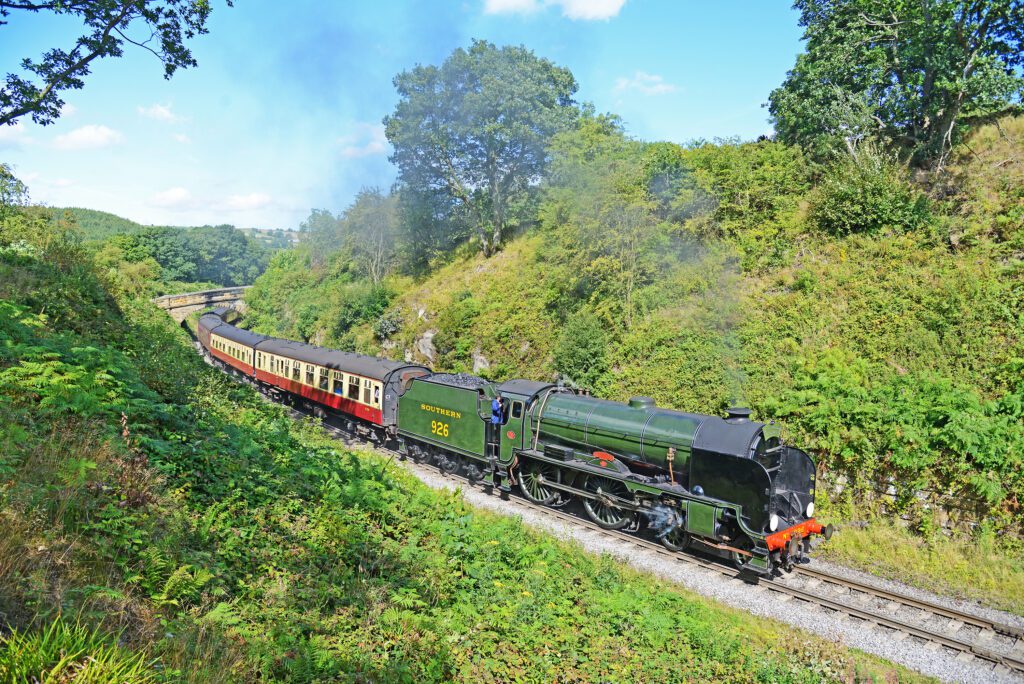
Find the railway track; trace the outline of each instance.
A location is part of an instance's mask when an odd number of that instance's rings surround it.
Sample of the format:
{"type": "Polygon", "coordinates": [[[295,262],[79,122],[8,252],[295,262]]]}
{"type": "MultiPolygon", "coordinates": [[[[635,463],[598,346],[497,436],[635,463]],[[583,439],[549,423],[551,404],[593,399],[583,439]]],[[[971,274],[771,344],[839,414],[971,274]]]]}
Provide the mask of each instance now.
{"type": "MultiPolygon", "coordinates": [[[[799,566],[793,574],[759,582],[750,590],[772,592],[787,600],[795,600],[820,607],[845,617],[891,631],[895,640],[908,640],[908,647],[918,646],[949,649],[962,658],[974,658],[990,664],[997,674],[1015,673],[1024,676],[1024,630],[980,616],[893,592],[880,587],[832,574],[819,569],[799,566]]],[[[657,542],[622,531],[606,530],[584,517],[558,509],[537,506],[517,496],[501,497],[500,491],[494,490],[489,494],[503,500],[510,509],[527,509],[547,517],[585,528],[623,544],[658,554],[670,562],[681,562],[715,572],[738,581],[743,581],[735,569],[719,559],[686,553],[671,552],[657,542]]],[[[405,461],[405,465],[412,470],[423,470],[462,486],[479,487],[461,475],[446,473],[432,466],[405,461]]],[[[324,428],[349,442],[361,440],[341,429],[324,423],[324,428]]],[[[379,451],[398,457],[397,451],[376,446],[379,451]]],[[[297,415],[309,415],[296,410],[297,415]]]]}
{"type": "MultiPolygon", "coordinates": [[[[981,616],[894,592],[879,586],[839,576],[817,568],[798,566],[792,574],[769,580],[763,580],[751,587],[751,591],[771,592],[783,601],[798,601],[836,614],[837,618],[872,626],[890,632],[893,640],[907,641],[907,648],[945,649],[961,660],[978,660],[991,666],[994,675],[1013,675],[1024,677],[1024,629],[981,616]]],[[[403,465],[414,471],[428,472],[460,486],[474,487],[502,500],[508,510],[528,510],[546,517],[589,529],[597,534],[633,548],[640,548],[665,558],[666,562],[687,564],[743,582],[736,569],[721,560],[693,553],[678,553],[667,550],[660,543],[628,532],[604,529],[585,517],[554,508],[535,505],[516,495],[503,497],[499,491],[480,487],[461,475],[445,472],[432,466],[405,461],[403,465]]],[[[369,445],[396,458],[400,456],[397,451],[372,444],[341,428],[321,420],[323,428],[349,444],[369,445]]],[[[302,418],[313,417],[312,413],[289,406],[292,416],[302,418]]]]}

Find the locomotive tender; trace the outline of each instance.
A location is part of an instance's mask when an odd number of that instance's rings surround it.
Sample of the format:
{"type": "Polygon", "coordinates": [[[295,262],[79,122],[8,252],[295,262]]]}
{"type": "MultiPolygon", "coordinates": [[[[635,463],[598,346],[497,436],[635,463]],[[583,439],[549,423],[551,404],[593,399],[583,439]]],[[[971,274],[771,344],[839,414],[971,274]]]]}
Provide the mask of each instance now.
{"type": "Polygon", "coordinates": [[[198,321],[198,340],[213,359],[274,395],[308,401],[318,416],[331,414],[345,420],[349,429],[376,441],[397,443],[403,457],[430,462],[445,472],[461,471],[468,479],[507,490],[510,484],[518,486],[523,496],[537,505],[560,506],[578,499],[589,517],[605,529],[638,530],[644,522],[668,549],[679,551],[693,544],[732,559],[738,568],[756,577],[806,561],[813,535],[831,536],[832,529],[814,520],[815,464],[805,452],[782,443],[776,425],[752,421],[747,409],[731,409],[725,418],[687,413],[657,407],[650,398],[634,397],[625,404],[580,395],[550,383],[516,379],[497,383],[468,375],[434,374],[425,366],[335,350],[256,334],[225,322],[226,308],[203,315],[198,321]],[[492,401],[500,395],[500,412],[492,412],[492,401]]]}

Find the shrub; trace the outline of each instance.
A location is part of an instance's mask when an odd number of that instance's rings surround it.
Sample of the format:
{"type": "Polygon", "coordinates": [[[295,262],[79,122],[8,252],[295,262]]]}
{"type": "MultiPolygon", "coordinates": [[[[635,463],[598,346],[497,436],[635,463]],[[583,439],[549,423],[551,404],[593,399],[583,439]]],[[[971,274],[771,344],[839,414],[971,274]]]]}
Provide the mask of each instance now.
{"type": "Polygon", "coordinates": [[[373,326],[373,332],[378,340],[387,340],[402,328],[403,318],[400,311],[389,311],[379,317],[373,326]]]}
{"type": "Polygon", "coordinates": [[[820,185],[812,196],[810,218],[818,228],[828,233],[839,236],[857,233],[872,233],[885,229],[905,231],[915,230],[929,221],[930,212],[927,198],[911,186],[903,169],[886,155],[867,147],[855,157],[848,157],[831,167],[820,185]]]}
{"type": "Polygon", "coordinates": [[[570,317],[565,324],[554,351],[556,369],[582,387],[593,388],[607,369],[606,351],[607,343],[606,333],[600,322],[594,314],[588,311],[580,311],[570,317]]]}

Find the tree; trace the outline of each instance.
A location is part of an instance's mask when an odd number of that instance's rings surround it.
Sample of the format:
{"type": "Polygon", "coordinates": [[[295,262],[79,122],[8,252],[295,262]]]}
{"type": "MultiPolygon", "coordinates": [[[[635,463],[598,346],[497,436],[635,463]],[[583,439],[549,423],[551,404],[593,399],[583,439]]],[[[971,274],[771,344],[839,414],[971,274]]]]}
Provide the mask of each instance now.
{"type": "Polygon", "coordinates": [[[6,0],[0,3],[0,27],[5,26],[12,11],[47,12],[81,18],[86,30],[70,50],[55,48],[47,50],[39,61],[28,58],[21,60],[21,68],[31,76],[26,77],[10,72],[0,92],[0,125],[9,125],[26,115],[31,115],[33,121],[41,125],[53,123],[59,116],[64,102],[60,95],[63,91],[81,89],[95,59],[121,57],[126,42],[151,52],[163,63],[165,78],[170,78],[177,69],[195,66],[196,62],[184,41],[207,32],[206,23],[211,11],[209,0],[6,0]]]}
{"type": "Polygon", "coordinates": [[[807,45],[781,87],[771,93],[769,107],[779,137],[785,142],[801,144],[819,158],[843,147],[854,155],[859,141],[875,137],[914,163],[944,165],[953,146],[970,122],[989,119],[1019,109],[1024,88],[1021,70],[1024,65],[1024,1],[1012,0],[796,0],[807,45]]]}
{"type": "Polygon", "coordinates": [[[353,203],[345,212],[342,219],[343,230],[352,247],[352,252],[358,266],[370,279],[375,287],[394,270],[396,247],[399,231],[398,199],[396,195],[383,195],[378,188],[361,190],[353,203]]]}
{"type": "Polygon", "coordinates": [[[669,235],[674,227],[656,216],[663,204],[657,197],[664,174],[650,171],[645,165],[645,144],[625,137],[617,118],[585,115],[577,129],[557,135],[550,146],[553,157],[541,219],[552,244],[547,258],[570,263],[562,282],[571,289],[570,301],[560,303],[557,308],[568,308],[573,300],[589,300],[594,313],[611,325],[621,324],[629,330],[641,310],[636,295],[662,271],[660,262],[672,254],[669,235]]]}
{"type": "Polygon", "coordinates": [[[29,199],[28,187],[14,175],[12,169],[9,165],[0,163],[0,225],[9,217],[14,215],[20,207],[27,206],[29,199]]]}
{"type": "Polygon", "coordinates": [[[496,47],[489,42],[476,40],[468,50],[456,49],[441,66],[420,66],[397,75],[393,82],[401,98],[393,114],[384,119],[387,137],[395,152],[389,159],[399,167],[401,183],[418,193],[443,192],[451,199],[451,213],[463,213],[472,223],[486,257],[498,250],[509,227],[518,224],[529,215],[539,182],[548,162],[546,148],[553,134],[572,127],[578,113],[572,97],[578,87],[571,72],[535,55],[524,47],[496,47]]]}
{"type": "Polygon", "coordinates": [[[457,211],[456,202],[442,189],[425,188],[419,189],[408,186],[401,186],[397,189],[400,232],[399,246],[401,263],[407,271],[422,274],[430,269],[432,261],[450,256],[452,251],[470,236],[470,230],[464,215],[457,211]]]}
{"type": "Polygon", "coordinates": [[[344,245],[344,236],[340,218],[334,216],[328,209],[313,209],[309,217],[301,223],[299,229],[301,242],[308,248],[313,266],[318,267],[324,264],[328,256],[340,250],[344,245]]]}
{"type": "Polygon", "coordinates": [[[265,269],[269,261],[269,254],[263,246],[231,225],[195,227],[187,232],[186,239],[194,245],[198,255],[196,278],[201,281],[215,282],[228,286],[251,284],[265,269]]]}

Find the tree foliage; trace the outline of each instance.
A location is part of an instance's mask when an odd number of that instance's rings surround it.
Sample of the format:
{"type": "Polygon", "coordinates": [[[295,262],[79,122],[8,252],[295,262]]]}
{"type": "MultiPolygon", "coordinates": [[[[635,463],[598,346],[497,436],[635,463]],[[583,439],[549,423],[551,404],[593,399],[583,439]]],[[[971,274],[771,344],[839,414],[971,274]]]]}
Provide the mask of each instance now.
{"type": "Polygon", "coordinates": [[[325,209],[314,209],[300,227],[302,243],[314,267],[320,268],[335,254],[343,252],[355,262],[357,268],[376,286],[399,266],[395,255],[400,251],[402,238],[401,229],[402,219],[399,193],[384,194],[379,188],[362,188],[348,208],[338,216],[325,209]]]}
{"type": "Polygon", "coordinates": [[[154,226],[144,227],[136,233],[114,235],[94,249],[100,264],[124,276],[131,273],[139,273],[139,282],[161,279],[165,282],[191,282],[214,283],[226,286],[251,284],[265,269],[271,254],[262,244],[228,224],[187,229],[154,226]]]}
{"type": "Polygon", "coordinates": [[[598,318],[588,311],[582,310],[569,317],[561,331],[554,352],[554,361],[556,369],[578,386],[593,390],[607,369],[607,336],[598,318]]]}
{"type": "Polygon", "coordinates": [[[207,32],[206,24],[211,12],[210,2],[205,0],[11,0],[0,4],[0,29],[9,23],[8,17],[14,12],[51,12],[56,15],[74,17],[84,24],[85,32],[70,49],[52,48],[45,51],[40,59],[24,58],[20,64],[24,75],[9,72],[0,92],[0,125],[9,125],[28,114],[36,124],[48,125],[58,118],[64,102],[60,95],[63,91],[81,89],[94,61],[101,58],[122,56],[125,42],[137,46],[155,55],[163,63],[165,78],[169,78],[180,68],[194,67],[197,63],[185,41],[207,32]]]}
{"type": "Polygon", "coordinates": [[[578,85],[570,72],[522,47],[497,47],[485,41],[474,41],[469,50],[456,49],[441,66],[418,66],[395,77],[394,82],[400,98],[394,113],[384,119],[387,137],[395,149],[391,159],[399,168],[401,182],[415,191],[446,199],[444,215],[462,215],[471,223],[485,256],[495,253],[510,228],[529,220],[537,186],[548,163],[547,146],[553,134],[571,127],[577,112],[572,98],[578,85]]]}
{"type": "Polygon", "coordinates": [[[0,163],[0,222],[4,221],[21,207],[26,206],[29,200],[28,188],[22,181],[15,176],[11,167],[7,164],[0,163]]]}
{"type": "Polygon", "coordinates": [[[969,122],[996,117],[1019,106],[1024,88],[1024,4],[1019,0],[984,0],[968,3],[952,0],[796,0],[807,46],[782,85],[771,94],[769,107],[781,140],[803,145],[820,158],[837,149],[853,150],[861,139],[877,138],[919,164],[934,162],[941,167],[969,122]]]}

